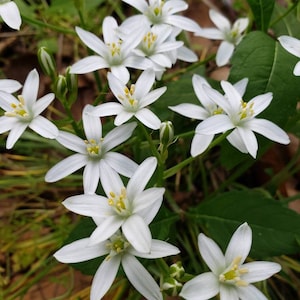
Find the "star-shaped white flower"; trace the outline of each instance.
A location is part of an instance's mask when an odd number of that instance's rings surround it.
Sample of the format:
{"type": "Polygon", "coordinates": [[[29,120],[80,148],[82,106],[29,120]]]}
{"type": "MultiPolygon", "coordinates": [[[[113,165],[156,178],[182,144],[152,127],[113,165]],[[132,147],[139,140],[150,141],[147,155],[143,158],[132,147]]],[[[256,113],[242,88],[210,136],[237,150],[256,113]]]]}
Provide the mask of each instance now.
{"type": "Polygon", "coordinates": [[[19,90],[22,86],[18,81],[10,79],[0,79],[0,91],[3,91],[7,93],[13,93],[19,90]]]}
{"type": "Polygon", "coordinates": [[[212,272],[206,272],[197,276],[185,284],[182,289],[180,296],[187,300],[205,300],[210,299],[220,293],[220,300],[237,300],[241,299],[246,300],[268,300],[252,283],[264,280],[270,277],[281,270],[281,266],[277,263],[271,262],[260,261],[244,263],[250,251],[252,240],[252,231],[248,224],[244,223],[236,230],[231,239],[224,255],[218,245],[211,239],[201,233],[198,237],[198,244],[201,256],[212,272]]]}
{"type": "Polygon", "coordinates": [[[212,39],[218,40],[222,40],[217,52],[216,57],[216,62],[217,66],[223,66],[228,63],[231,57],[236,46],[239,44],[243,37],[243,33],[248,26],[249,21],[248,18],[240,18],[235,21],[233,25],[231,25],[230,21],[221,14],[215,10],[211,9],[209,13],[210,18],[217,28],[204,28],[200,30],[196,35],[207,38],[212,39]]]}
{"type": "Polygon", "coordinates": [[[155,81],[155,73],[152,69],[148,69],[142,73],[136,82],[136,84],[132,84],[129,88],[125,85],[116,77],[112,73],[108,73],[108,83],[110,88],[117,99],[121,103],[110,102],[99,105],[92,110],[92,114],[99,117],[113,115],[117,115],[115,119],[114,124],[118,126],[124,123],[134,116],[142,123],[146,126],[154,130],[159,129],[161,122],[157,116],[146,107],[154,102],[166,91],[166,87],[163,87],[150,91],[155,81]]]}
{"type": "Polygon", "coordinates": [[[200,26],[194,21],[186,17],[175,14],[185,10],[188,8],[188,4],[184,1],[180,0],[170,0],[166,1],[162,0],[124,0],[122,1],[132,6],[142,13],[142,15],[136,15],[128,18],[122,23],[122,27],[130,28],[131,27],[146,22],[151,25],[155,26],[159,26],[163,24],[167,24],[187,31],[196,32],[200,30],[200,26]]]}
{"type": "Polygon", "coordinates": [[[102,164],[104,161],[119,173],[128,177],[132,175],[137,168],[137,164],[123,154],[117,153],[111,151],[113,148],[127,140],[131,135],[136,126],[136,123],[131,123],[120,126],[112,130],[103,137],[101,120],[97,117],[90,115],[91,106],[87,105],[84,109],[82,114],[82,118],[84,130],[86,136],[86,140],[83,139],[74,134],[60,130],[58,137],[56,138],[58,142],[67,148],[76,152],[78,152],[64,159],[49,170],[45,177],[45,182],[55,182],[69,175],[83,167],[84,167],[83,178],[83,182],[84,192],[93,194],[97,188],[100,176],[100,171],[102,164]]]}
{"type": "Polygon", "coordinates": [[[82,74],[105,68],[109,68],[113,74],[125,83],[128,82],[130,76],[127,67],[144,70],[151,67],[151,63],[146,60],[145,58],[134,55],[132,51],[140,42],[144,34],[146,29],[142,26],[131,28],[130,34],[120,36],[120,32],[119,27],[116,21],[113,17],[107,16],[103,22],[103,36],[104,42],[95,35],[79,27],[76,27],[76,32],[84,44],[96,53],[96,55],[89,56],[78,61],[71,68],[71,73],[82,74]]]}
{"type": "Polygon", "coordinates": [[[18,7],[14,1],[6,0],[1,0],[0,3],[0,15],[4,22],[11,28],[17,30],[19,30],[21,25],[22,20],[21,19],[20,12],[18,8],[18,7]]]}
{"type": "Polygon", "coordinates": [[[89,238],[83,238],[65,246],[56,252],[53,256],[59,261],[65,263],[76,263],[85,261],[102,256],[107,255],[96,272],[92,282],[90,300],[99,300],[104,296],[111,286],[117,275],[118,270],[121,264],[128,279],[136,290],[143,295],[146,299],[157,300],[162,300],[163,298],[159,287],[151,275],[138,260],[135,256],[147,259],[154,259],[178,254],[180,252],[178,248],[166,242],[158,240],[152,239],[150,253],[142,253],[134,249],[134,248],[119,231],[107,240],[97,244],[91,245],[89,238]]]}
{"type": "Polygon", "coordinates": [[[256,116],[268,107],[272,100],[273,96],[271,92],[256,96],[248,102],[244,102],[239,92],[233,85],[226,81],[221,81],[221,85],[226,95],[222,95],[217,91],[207,86],[203,86],[203,88],[206,93],[224,112],[223,114],[217,114],[206,119],[199,124],[196,131],[199,134],[210,135],[225,132],[232,129],[234,130],[227,136],[227,140],[236,148],[243,153],[248,153],[254,158],[256,158],[258,147],[257,139],[254,132],[258,133],[273,141],[283,144],[287,144],[291,141],[288,136],[280,127],[268,120],[256,118],[256,116]]]}
{"type": "MultiPolygon", "coordinates": [[[[204,120],[212,116],[222,114],[224,113],[222,108],[218,106],[215,102],[210,99],[203,87],[204,85],[210,87],[210,86],[206,79],[199,75],[194,74],[192,80],[194,91],[200,103],[200,105],[193,104],[189,103],[185,103],[174,106],[169,107],[171,110],[189,118],[199,120],[204,120]]],[[[191,155],[194,157],[204,152],[212,141],[214,137],[214,134],[203,134],[198,131],[198,128],[202,129],[199,123],[195,130],[195,134],[192,140],[191,149],[191,155]]],[[[249,79],[243,79],[235,84],[234,86],[241,96],[243,96],[249,79]]]]}
{"type": "Polygon", "coordinates": [[[86,195],[86,194],[69,197],[62,203],[65,207],[74,212],[86,216],[93,217],[97,227],[92,234],[90,239],[93,244],[101,242],[111,237],[121,226],[123,234],[134,248],[141,252],[146,253],[150,251],[151,243],[151,233],[148,226],[158,212],[162,202],[165,189],[156,187],[145,189],[156,168],[157,162],[155,157],[150,157],[145,160],[136,170],[132,177],[128,181],[127,187],[125,187],[119,175],[105,163],[101,163],[100,174],[101,182],[107,198],[96,195],[86,195]]]}
{"type": "MultiPolygon", "coordinates": [[[[283,48],[290,53],[295,56],[299,58],[300,58],[300,40],[296,38],[290,36],[282,35],[284,36],[280,36],[278,39],[283,48]]],[[[294,75],[296,76],[300,76],[300,60],[295,66],[293,72],[294,75]]]]}
{"type": "MultiPolygon", "coordinates": [[[[49,105],[54,99],[54,94],[50,93],[37,100],[39,85],[39,77],[38,73],[34,68],[28,75],[25,81],[21,96],[20,94],[17,99],[12,95],[6,92],[0,90],[0,107],[5,111],[4,116],[0,116],[0,134],[10,130],[6,144],[6,149],[11,149],[19,138],[28,127],[40,135],[46,138],[52,139],[56,138],[58,134],[58,130],[56,126],[44,117],[40,115],[49,105]]],[[[7,86],[5,91],[10,91],[15,90],[18,86],[15,81],[12,86],[7,89],[7,86]]]]}

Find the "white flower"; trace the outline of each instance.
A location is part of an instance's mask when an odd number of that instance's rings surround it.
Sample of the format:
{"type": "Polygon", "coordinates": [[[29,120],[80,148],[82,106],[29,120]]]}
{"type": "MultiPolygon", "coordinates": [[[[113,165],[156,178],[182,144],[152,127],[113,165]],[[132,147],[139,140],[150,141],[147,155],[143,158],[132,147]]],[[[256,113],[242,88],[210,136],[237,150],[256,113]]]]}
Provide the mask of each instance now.
{"type": "MultiPolygon", "coordinates": [[[[300,40],[296,38],[288,36],[283,35],[284,36],[280,36],[278,39],[283,48],[290,53],[295,56],[299,58],[300,58],[300,40]]],[[[295,66],[293,72],[294,75],[296,76],[300,76],[300,60],[295,66]]]]}
{"type": "Polygon", "coordinates": [[[208,266],[211,271],[199,275],[186,283],[179,295],[188,300],[204,300],[212,298],[220,292],[220,300],[237,300],[241,299],[246,300],[268,300],[252,283],[264,280],[270,277],[281,270],[281,266],[278,263],[261,261],[245,263],[244,262],[248,255],[251,247],[252,239],[252,231],[248,224],[244,223],[236,230],[231,239],[224,255],[218,245],[211,239],[201,233],[198,237],[198,244],[201,256],[208,266]]]}
{"type": "Polygon", "coordinates": [[[222,114],[217,114],[206,119],[197,126],[196,133],[200,134],[209,135],[220,133],[233,129],[233,131],[227,136],[227,140],[242,153],[248,153],[254,158],[256,158],[258,148],[258,144],[254,132],[261,134],[269,139],[282,144],[288,144],[290,141],[288,135],[280,128],[269,120],[256,118],[256,116],[268,107],[272,100],[273,95],[269,92],[255,97],[248,102],[243,101],[240,93],[233,85],[226,81],[221,81],[221,85],[225,93],[225,97],[215,90],[207,86],[202,86],[207,95],[225,112],[222,114]]]}
{"type": "Polygon", "coordinates": [[[13,93],[19,90],[22,86],[18,81],[9,79],[0,79],[0,91],[3,91],[7,93],[13,93]]]}
{"type": "Polygon", "coordinates": [[[155,157],[150,157],[145,160],[136,170],[132,177],[130,178],[126,189],[119,175],[105,163],[101,164],[100,174],[102,186],[108,198],[96,195],[78,195],[67,198],[63,203],[65,207],[74,212],[86,216],[93,217],[97,227],[91,236],[91,243],[95,244],[103,241],[111,237],[121,226],[123,234],[126,238],[135,249],[141,252],[146,253],[150,251],[151,243],[151,234],[148,225],[153,219],[157,213],[162,203],[164,188],[151,188],[144,190],[146,185],[155,171],[157,162],[155,157]]]}
{"type": "MultiPolygon", "coordinates": [[[[56,138],[58,131],[57,127],[44,117],[40,115],[54,99],[54,94],[50,93],[37,100],[39,85],[39,77],[38,73],[34,68],[28,75],[25,81],[21,96],[20,94],[17,99],[12,95],[6,92],[0,91],[0,107],[5,111],[4,116],[0,116],[0,134],[10,130],[6,144],[6,149],[11,149],[19,138],[28,127],[43,137],[51,139],[56,138]]],[[[7,90],[15,90],[19,86],[15,83],[7,90]]]]}
{"type": "Polygon", "coordinates": [[[15,2],[14,1],[6,0],[1,0],[0,3],[0,15],[3,20],[7,25],[13,29],[19,30],[21,25],[21,18],[19,10],[15,2]]]}
{"type": "Polygon", "coordinates": [[[248,18],[243,18],[237,19],[233,25],[221,14],[214,10],[210,10],[209,13],[210,18],[216,26],[218,28],[204,28],[199,31],[196,35],[211,39],[222,40],[217,52],[216,57],[216,62],[217,66],[223,66],[228,63],[231,57],[236,46],[239,44],[243,37],[243,33],[247,27],[249,22],[248,18]]]}
{"type": "Polygon", "coordinates": [[[88,260],[105,255],[106,257],[101,264],[95,274],[92,284],[90,298],[92,300],[99,300],[104,296],[111,286],[117,274],[119,268],[121,264],[124,271],[128,279],[137,291],[143,295],[146,299],[153,300],[162,300],[163,298],[158,285],[153,278],[145,268],[138,260],[135,256],[148,259],[154,259],[178,254],[180,249],[166,242],[153,239],[151,241],[151,248],[149,253],[142,253],[134,249],[121,233],[119,232],[109,239],[95,245],[91,245],[89,238],[84,238],[67,245],[62,248],[55,253],[54,257],[61,262],[66,263],[76,263],[88,260]]]}
{"type": "Polygon", "coordinates": [[[116,77],[112,73],[108,73],[108,83],[110,88],[117,99],[121,103],[111,102],[101,104],[92,110],[92,114],[99,117],[113,115],[117,115],[115,119],[114,124],[118,126],[124,123],[134,116],[143,124],[148,127],[155,130],[159,128],[161,123],[160,119],[146,107],[154,102],[166,91],[166,87],[163,87],[150,91],[155,81],[155,74],[152,69],[148,69],[141,74],[136,83],[131,85],[129,88],[125,85],[116,77]]]}
{"type": "MultiPolygon", "coordinates": [[[[180,104],[176,106],[168,107],[172,110],[182,115],[193,119],[200,120],[204,120],[212,116],[221,114],[223,113],[223,109],[217,105],[214,101],[212,101],[203,88],[204,85],[210,87],[209,83],[204,78],[199,75],[195,74],[192,79],[193,88],[196,95],[200,103],[200,106],[195,104],[187,103],[180,104]]],[[[214,137],[214,133],[210,134],[203,134],[198,131],[198,128],[202,129],[200,124],[196,128],[194,138],[193,136],[191,147],[191,155],[194,157],[204,152],[212,141],[214,137]]],[[[245,90],[248,80],[244,79],[234,85],[241,97],[244,95],[245,90]]]]}
{"type": "Polygon", "coordinates": [[[200,26],[194,21],[186,17],[180,15],[176,15],[176,13],[186,10],[188,8],[188,4],[184,1],[180,0],[170,0],[166,1],[162,0],[124,0],[122,1],[132,6],[142,13],[142,15],[138,15],[127,18],[122,24],[123,29],[125,27],[129,28],[138,24],[141,24],[141,22],[146,22],[151,25],[158,26],[165,24],[171,25],[177,28],[193,32],[196,32],[200,30],[200,26]]]}
{"type": "Polygon", "coordinates": [[[82,115],[83,124],[86,140],[83,139],[71,133],[60,131],[56,140],[61,144],[67,148],[76,152],[78,152],[64,159],[49,170],[45,177],[45,182],[55,182],[84,167],[83,182],[84,192],[93,194],[95,192],[98,185],[102,163],[104,161],[121,174],[128,177],[132,175],[137,168],[137,164],[124,155],[109,151],[129,138],[136,126],[136,123],[131,123],[120,126],[112,130],[103,137],[102,136],[102,128],[101,121],[98,117],[92,116],[88,113],[92,106],[88,105],[84,109],[82,115]]]}
{"type": "Polygon", "coordinates": [[[83,43],[97,54],[95,55],[89,56],[76,62],[71,68],[71,73],[82,74],[105,68],[109,68],[113,74],[125,83],[128,82],[130,76],[127,67],[138,69],[146,69],[152,66],[145,58],[139,57],[133,54],[132,50],[138,45],[144,34],[146,29],[140,23],[138,28],[132,28],[129,35],[128,33],[125,38],[121,39],[120,36],[118,24],[114,18],[109,16],[104,18],[103,25],[103,36],[104,42],[95,35],[76,26],[76,31],[83,43]]]}

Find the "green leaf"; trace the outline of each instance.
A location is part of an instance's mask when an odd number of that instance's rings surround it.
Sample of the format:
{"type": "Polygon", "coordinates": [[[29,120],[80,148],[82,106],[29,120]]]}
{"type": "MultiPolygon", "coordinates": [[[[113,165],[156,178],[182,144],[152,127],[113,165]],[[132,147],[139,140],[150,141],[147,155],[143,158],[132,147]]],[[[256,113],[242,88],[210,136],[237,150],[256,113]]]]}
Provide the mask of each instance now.
{"type": "Polygon", "coordinates": [[[251,8],[254,18],[256,24],[256,28],[258,29],[266,32],[269,26],[269,24],[272,14],[275,2],[275,0],[248,0],[248,3],[251,8]]]}
{"type": "Polygon", "coordinates": [[[253,239],[252,248],[250,254],[251,258],[262,259],[272,256],[286,255],[299,253],[299,246],[296,241],[300,236],[300,215],[293,211],[285,207],[279,202],[271,198],[265,191],[259,190],[246,190],[242,191],[234,191],[223,193],[208,201],[201,204],[197,207],[190,210],[188,214],[190,218],[203,226],[208,235],[212,238],[225,250],[231,236],[240,224],[247,221],[253,232],[253,239]]]}

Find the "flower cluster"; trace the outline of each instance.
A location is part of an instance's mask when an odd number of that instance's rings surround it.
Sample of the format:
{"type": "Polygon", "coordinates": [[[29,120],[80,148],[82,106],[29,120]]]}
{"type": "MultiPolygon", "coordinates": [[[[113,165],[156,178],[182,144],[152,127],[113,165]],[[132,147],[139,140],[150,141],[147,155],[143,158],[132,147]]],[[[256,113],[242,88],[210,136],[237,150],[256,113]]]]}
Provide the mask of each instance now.
{"type": "MultiPolygon", "coordinates": [[[[105,256],[94,277],[91,289],[91,300],[101,299],[112,285],[120,266],[133,286],[147,299],[163,299],[163,290],[170,290],[186,299],[208,299],[220,294],[220,299],[267,299],[252,283],[266,279],[281,270],[280,264],[269,262],[245,262],[249,254],[252,241],[252,230],[246,222],[240,225],[231,238],[225,256],[214,241],[201,233],[197,239],[201,256],[211,270],[195,277],[186,283],[181,282],[184,272],[183,268],[170,272],[168,279],[159,286],[145,266],[136,257],[154,259],[180,254],[180,249],[170,243],[153,238],[150,226],[162,206],[165,189],[159,180],[155,183],[155,175],[162,176],[163,165],[168,156],[167,149],[174,141],[174,128],[170,121],[162,122],[149,106],[156,102],[167,90],[166,86],[156,85],[166,70],[174,65],[178,59],[188,62],[198,61],[197,55],[178,38],[184,29],[196,35],[222,41],[216,55],[216,66],[228,64],[236,46],[240,43],[248,24],[248,18],[240,18],[232,25],[224,16],[212,9],[208,14],[217,28],[202,28],[193,20],[178,14],[188,8],[187,2],[180,0],[123,0],[141,13],[128,18],[121,24],[112,16],[105,17],[102,26],[103,40],[79,26],[75,30],[80,39],[94,54],[81,59],[73,64],[64,76],[56,78],[55,88],[56,97],[61,99],[77,85],[66,81],[75,81],[75,74],[83,74],[107,68],[107,84],[116,101],[84,106],[82,113],[82,131],[71,132],[69,127],[60,128],[41,114],[55,100],[55,93],[50,93],[38,99],[39,75],[35,69],[28,74],[21,93],[17,97],[13,96],[22,86],[19,82],[7,79],[0,81],[0,106],[5,112],[0,118],[0,134],[9,131],[5,148],[10,150],[28,127],[44,138],[54,139],[61,145],[74,153],[56,164],[46,173],[45,182],[55,182],[83,168],[83,194],[70,196],[62,202],[67,209],[80,215],[92,218],[95,228],[91,235],[64,246],[53,255],[57,260],[66,263],[78,263],[98,257],[105,256]],[[128,153],[119,153],[120,146],[132,139],[138,127],[146,133],[147,141],[154,150],[149,157],[135,161],[128,153]],[[110,132],[105,132],[103,118],[114,116],[110,132]],[[159,130],[159,142],[155,144],[150,135],[159,130]],[[138,75],[131,73],[131,69],[140,70],[138,75]]],[[[201,121],[196,127],[190,150],[192,158],[202,154],[209,150],[216,135],[222,134],[233,147],[256,158],[258,149],[258,144],[255,133],[261,134],[271,140],[283,144],[289,144],[289,137],[281,128],[271,121],[256,117],[270,105],[273,97],[272,92],[266,92],[247,101],[244,97],[249,79],[245,77],[233,84],[225,80],[220,81],[220,87],[215,90],[203,76],[193,74],[192,83],[199,104],[184,103],[168,106],[170,110],[189,118],[201,121]]],[[[19,29],[21,20],[13,0],[0,3],[0,15],[11,28],[19,29]]],[[[56,77],[55,63],[43,48],[40,52],[40,61],[49,76],[56,77]]],[[[282,37],[278,40],[289,52],[300,57],[298,40],[282,37]]],[[[300,75],[298,63],[294,70],[294,75],[300,75]]]]}

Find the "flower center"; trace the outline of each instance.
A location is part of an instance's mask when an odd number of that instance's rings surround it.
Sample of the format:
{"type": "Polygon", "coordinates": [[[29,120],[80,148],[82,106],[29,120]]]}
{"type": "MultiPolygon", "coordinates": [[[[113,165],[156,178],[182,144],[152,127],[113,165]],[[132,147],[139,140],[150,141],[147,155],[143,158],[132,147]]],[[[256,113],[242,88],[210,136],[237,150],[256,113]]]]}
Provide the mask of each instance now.
{"type": "Polygon", "coordinates": [[[93,158],[102,156],[101,155],[101,147],[103,140],[102,138],[99,142],[98,142],[93,139],[89,139],[91,140],[86,140],[84,141],[86,145],[86,149],[89,156],[93,158]]]}
{"type": "Polygon", "coordinates": [[[162,23],[163,19],[163,17],[162,10],[164,5],[164,1],[156,1],[153,5],[149,7],[145,14],[153,24],[157,24],[162,23]]]}
{"type": "Polygon", "coordinates": [[[241,279],[241,275],[248,273],[248,269],[244,268],[238,268],[240,267],[241,257],[236,257],[233,261],[229,268],[219,275],[219,281],[223,283],[227,283],[238,286],[247,286],[248,284],[247,282],[241,279]]]}
{"type": "Polygon", "coordinates": [[[9,112],[5,112],[5,116],[10,117],[20,117],[26,120],[30,119],[30,115],[25,106],[25,102],[23,97],[24,96],[20,95],[18,96],[19,104],[11,103],[10,107],[11,106],[13,110],[9,112]]]}
{"type": "Polygon", "coordinates": [[[121,48],[122,40],[118,40],[118,42],[107,43],[107,45],[109,49],[110,57],[110,61],[111,65],[116,65],[120,64],[121,60],[121,48]]]}
{"type": "Polygon", "coordinates": [[[115,234],[109,239],[109,241],[106,245],[107,248],[110,252],[108,256],[106,258],[107,260],[111,258],[113,256],[120,254],[126,250],[130,245],[130,244],[120,232],[119,232],[115,234]]]}
{"type": "Polygon", "coordinates": [[[155,50],[155,43],[157,39],[157,35],[151,32],[148,32],[144,37],[142,41],[142,43],[141,47],[144,53],[148,55],[149,56],[153,54],[155,50]]]}
{"type": "Polygon", "coordinates": [[[241,108],[239,114],[240,120],[242,120],[246,118],[252,117],[254,115],[253,104],[254,104],[253,102],[250,104],[241,100],[241,108]]]}
{"type": "Polygon", "coordinates": [[[120,194],[116,194],[116,193],[112,191],[109,193],[108,204],[121,216],[127,217],[126,216],[130,215],[129,204],[126,193],[126,188],[123,187],[121,190],[120,194]]]}
{"type": "Polygon", "coordinates": [[[129,111],[136,111],[138,108],[138,101],[134,98],[135,86],[133,83],[130,87],[130,89],[127,87],[124,88],[124,94],[122,95],[118,95],[118,98],[129,111]]]}

